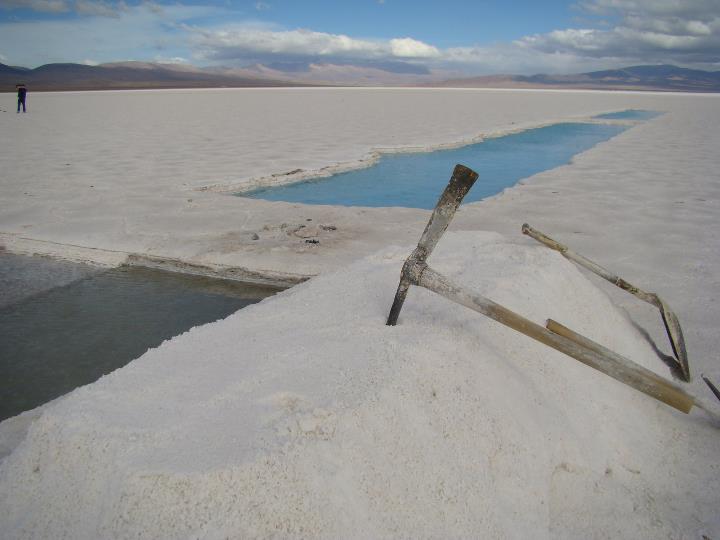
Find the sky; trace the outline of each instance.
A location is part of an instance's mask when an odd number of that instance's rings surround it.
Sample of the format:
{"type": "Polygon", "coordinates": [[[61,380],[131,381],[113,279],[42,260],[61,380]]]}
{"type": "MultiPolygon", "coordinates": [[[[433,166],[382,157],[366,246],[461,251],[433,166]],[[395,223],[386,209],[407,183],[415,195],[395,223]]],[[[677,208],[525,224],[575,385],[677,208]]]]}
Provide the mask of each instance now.
{"type": "Polygon", "coordinates": [[[305,71],[310,65],[327,64],[349,68],[375,68],[395,73],[465,75],[555,73],[572,73],[633,65],[662,63],[709,70],[720,70],[720,0],[441,0],[221,0],[217,1],[181,0],[0,0],[0,64],[31,67],[57,62],[98,63],[128,61],[183,63],[198,66],[244,67],[261,65],[286,71],[305,71]]]}

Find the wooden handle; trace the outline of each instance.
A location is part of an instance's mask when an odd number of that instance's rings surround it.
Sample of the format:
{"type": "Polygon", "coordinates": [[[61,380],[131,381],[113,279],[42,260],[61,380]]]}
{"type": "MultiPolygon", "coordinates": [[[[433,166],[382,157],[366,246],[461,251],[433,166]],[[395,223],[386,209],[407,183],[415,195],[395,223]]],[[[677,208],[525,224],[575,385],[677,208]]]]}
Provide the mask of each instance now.
{"type": "Polygon", "coordinates": [[[695,403],[694,398],[650,371],[625,359],[618,361],[619,356],[588,340],[557,323],[552,323],[552,331],[476,293],[467,290],[455,284],[429,267],[425,267],[420,274],[419,285],[491,318],[496,321],[526,335],[647,394],[685,413],[689,413],[695,403]],[[588,347],[587,342],[594,346],[588,347]]]}
{"type": "Polygon", "coordinates": [[[549,319],[545,325],[551,332],[563,336],[580,345],[601,355],[606,361],[599,363],[584,363],[623,383],[628,385],[683,412],[688,413],[695,404],[695,399],[668,380],[595,342],[581,335],[553,320],[549,319]]]}
{"type": "Polygon", "coordinates": [[[659,310],[682,378],[687,382],[691,381],[691,376],[683,332],[677,317],[667,304],[655,293],[647,292],[633,285],[594,262],[571,250],[567,247],[525,223],[522,227],[522,232],[546,246],[559,252],[565,257],[644,301],[656,306],[659,310]]]}

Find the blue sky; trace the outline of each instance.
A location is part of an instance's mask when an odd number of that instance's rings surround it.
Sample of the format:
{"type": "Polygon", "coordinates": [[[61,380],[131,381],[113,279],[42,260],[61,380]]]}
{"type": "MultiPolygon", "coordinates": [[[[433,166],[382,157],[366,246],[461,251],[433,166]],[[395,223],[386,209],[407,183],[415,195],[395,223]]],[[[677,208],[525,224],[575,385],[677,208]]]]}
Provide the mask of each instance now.
{"type": "Polygon", "coordinates": [[[572,1],[426,0],[296,0],[150,1],[124,0],[0,0],[0,63],[32,67],[53,62],[98,63],[129,60],[185,63],[201,66],[247,67],[260,64],[290,70],[319,64],[420,74],[564,73],[648,63],[669,63],[705,69],[720,69],[720,0],[576,0],[572,1]]]}

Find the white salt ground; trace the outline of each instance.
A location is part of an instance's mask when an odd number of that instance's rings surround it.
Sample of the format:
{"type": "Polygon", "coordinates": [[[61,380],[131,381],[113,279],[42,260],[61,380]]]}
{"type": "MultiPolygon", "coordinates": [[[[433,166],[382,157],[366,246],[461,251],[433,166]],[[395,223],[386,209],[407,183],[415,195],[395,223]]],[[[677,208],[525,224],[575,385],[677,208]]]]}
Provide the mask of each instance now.
{"type": "MultiPolygon", "coordinates": [[[[394,537],[565,538],[698,538],[720,534],[717,510],[717,477],[698,465],[716,459],[711,446],[691,447],[691,440],[719,435],[701,411],[684,416],[550,349],[431,293],[413,287],[397,328],[383,325],[407,248],[389,248],[347,268],[320,277],[218,322],[191,330],[96,383],[73,392],[35,420],[26,439],[0,468],[0,519],[7,538],[217,538],[278,537],[375,538],[394,537]]],[[[569,262],[547,249],[510,242],[494,233],[454,233],[444,237],[431,263],[440,271],[540,323],[552,316],[654,370],[661,364],[653,350],[619,310],[569,262]]]]}
{"type": "MultiPolygon", "coordinates": [[[[316,173],[334,165],[357,166],[371,162],[376,149],[430,148],[554,122],[586,118],[600,113],[631,108],[651,109],[670,113],[649,123],[654,129],[643,131],[643,157],[658,165],[668,162],[676,144],[688,143],[697,129],[700,137],[712,136],[704,128],[717,129],[718,96],[671,95],[642,93],[408,89],[304,89],[300,88],[61,93],[32,95],[33,108],[27,115],[5,114],[0,135],[0,188],[4,203],[0,209],[0,241],[8,250],[117,265],[131,254],[219,267],[230,266],[286,281],[336,268],[391,243],[399,245],[415,242],[429,213],[412,209],[374,209],[309,206],[238,198],[206,189],[238,190],[261,181],[288,182],[287,172],[316,173]],[[315,232],[320,244],[311,245],[292,231],[309,224],[336,226],[315,232]],[[675,138],[674,144],[653,147],[657,135],[675,138]]],[[[611,141],[613,162],[623,165],[622,144],[611,141]]]]}
{"type": "Polygon", "coordinates": [[[294,89],[266,91],[198,91],[32,95],[30,114],[5,116],[0,134],[0,244],[10,250],[116,265],[132,254],[162,262],[242,269],[281,279],[337,271],[165,344],[115,373],[43,409],[0,423],[0,491],[0,536],[27,538],[316,536],[438,536],[601,538],[720,538],[720,433],[699,411],[685,416],[460,307],[414,288],[396,328],[383,327],[402,261],[421,233],[429,212],[407,209],[347,209],[249,201],[195,188],[240,185],[298,168],[310,170],[370,157],[374,147],[439,146],[480,135],[627,108],[644,108],[667,112],[579,155],[568,165],[536,176],[494,198],[461,208],[451,228],[471,232],[443,237],[432,265],[541,323],[549,315],[668,377],[659,356],[670,352],[657,311],[594,277],[584,278],[570,263],[519,235],[525,221],[668,301],[681,318],[695,379],[686,389],[712,400],[698,373],[720,382],[720,280],[720,176],[720,96],[579,92],[294,89]],[[307,245],[298,228],[309,220],[337,228],[316,230],[320,245],[307,245]],[[347,263],[380,250],[384,252],[347,269],[347,263]]]}

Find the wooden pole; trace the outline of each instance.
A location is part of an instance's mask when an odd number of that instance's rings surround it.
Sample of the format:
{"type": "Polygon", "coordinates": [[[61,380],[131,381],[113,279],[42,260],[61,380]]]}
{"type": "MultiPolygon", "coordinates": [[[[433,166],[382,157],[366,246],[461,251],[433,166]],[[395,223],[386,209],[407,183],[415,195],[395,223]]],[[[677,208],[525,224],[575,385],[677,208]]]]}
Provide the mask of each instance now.
{"type": "Polygon", "coordinates": [[[656,293],[648,293],[633,285],[594,262],[571,250],[567,247],[533,228],[527,224],[522,224],[522,232],[546,246],[559,252],[565,257],[644,301],[656,306],[660,311],[662,319],[672,347],[675,358],[684,380],[689,382],[691,378],[684,337],[678,318],[666,303],[656,293]]]}
{"type": "Polygon", "coordinates": [[[488,299],[453,283],[445,277],[426,266],[416,270],[414,274],[420,276],[417,284],[482,314],[582,362],[687,414],[695,403],[695,399],[664,379],[626,359],[618,362],[619,355],[607,355],[600,349],[588,348],[585,344],[569,338],[565,335],[551,331],[488,299]]]}
{"type": "Polygon", "coordinates": [[[637,364],[592,340],[581,335],[553,320],[549,319],[545,325],[551,332],[563,336],[580,345],[601,355],[608,360],[602,365],[589,365],[609,376],[661,401],[667,403],[671,400],[679,406],[671,405],[687,413],[695,405],[695,399],[677,386],[653,372],[637,364]]]}

